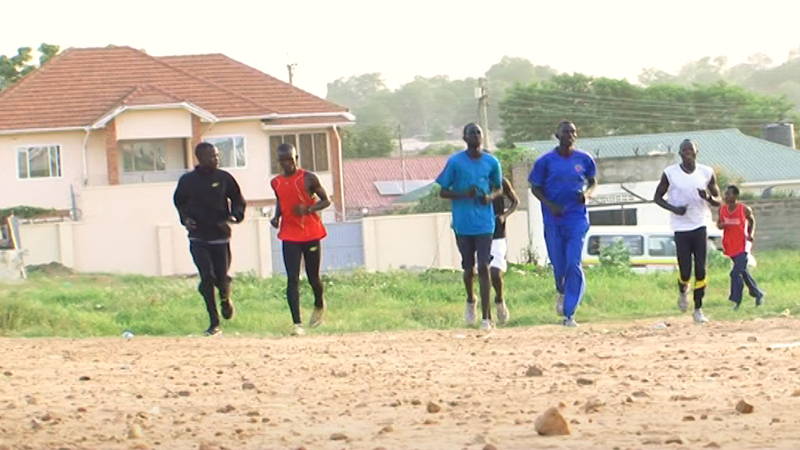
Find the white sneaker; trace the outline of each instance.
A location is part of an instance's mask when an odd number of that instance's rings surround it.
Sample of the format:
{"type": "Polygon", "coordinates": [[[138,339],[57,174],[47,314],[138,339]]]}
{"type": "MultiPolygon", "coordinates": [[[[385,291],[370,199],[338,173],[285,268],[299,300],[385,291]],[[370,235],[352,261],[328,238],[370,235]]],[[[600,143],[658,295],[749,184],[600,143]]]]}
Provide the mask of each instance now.
{"type": "Polygon", "coordinates": [[[505,302],[496,303],[495,302],[496,309],[497,321],[499,325],[505,325],[508,321],[510,317],[509,311],[505,302]]]}
{"type": "Polygon", "coordinates": [[[298,324],[295,324],[291,333],[292,336],[303,336],[306,334],[305,330],[302,325],[298,324]]]}
{"type": "Polygon", "coordinates": [[[572,317],[568,317],[564,319],[562,324],[566,327],[577,327],[579,326],[577,322],[572,317]]]}
{"type": "Polygon", "coordinates": [[[689,291],[688,288],[686,292],[679,292],[678,301],[678,306],[681,312],[686,312],[688,309],[688,295],[689,291]]]}
{"type": "Polygon", "coordinates": [[[480,330],[486,331],[490,331],[492,329],[492,325],[491,320],[487,319],[484,319],[481,321],[480,330]]]}
{"type": "Polygon", "coordinates": [[[476,320],[476,302],[466,302],[464,319],[467,325],[473,325],[476,320]]]}
{"type": "Polygon", "coordinates": [[[703,314],[702,309],[695,309],[693,315],[694,322],[697,324],[703,324],[709,322],[708,318],[703,314]]]}
{"type": "Polygon", "coordinates": [[[555,308],[558,316],[563,316],[564,314],[564,294],[558,293],[556,297],[556,301],[555,308]]]}

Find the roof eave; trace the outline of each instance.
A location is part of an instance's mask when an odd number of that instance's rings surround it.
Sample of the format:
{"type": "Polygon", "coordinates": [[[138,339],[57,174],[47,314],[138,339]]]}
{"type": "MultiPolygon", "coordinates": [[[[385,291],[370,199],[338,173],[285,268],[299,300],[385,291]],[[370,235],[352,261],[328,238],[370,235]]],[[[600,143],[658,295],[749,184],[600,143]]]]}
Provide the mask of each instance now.
{"type": "Polygon", "coordinates": [[[122,105],[102,116],[88,127],[92,129],[98,129],[103,128],[113,119],[126,111],[158,110],[169,109],[184,109],[197,116],[202,120],[209,122],[218,122],[219,120],[215,115],[204,109],[190,102],[180,102],[176,103],[170,103],[146,105],[122,105]]]}

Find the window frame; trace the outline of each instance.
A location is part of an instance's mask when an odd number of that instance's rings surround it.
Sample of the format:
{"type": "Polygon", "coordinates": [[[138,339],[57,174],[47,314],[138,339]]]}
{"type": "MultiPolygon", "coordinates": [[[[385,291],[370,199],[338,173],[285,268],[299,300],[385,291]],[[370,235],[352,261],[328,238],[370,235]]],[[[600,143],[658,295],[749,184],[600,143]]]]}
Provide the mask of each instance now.
{"type": "Polygon", "coordinates": [[[295,144],[298,156],[298,166],[306,170],[316,173],[327,173],[331,172],[331,154],[330,149],[331,145],[329,133],[325,130],[313,130],[291,131],[280,132],[276,130],[276,133],[269,133],[267,137],[269,161],[269,175],[273,176],[281,174],[280,167],[276,160],[273,160],[273,151],[271,145],[271,139],[274,137],[280,137],[282,143],[285,142],[284,136],[294,136],[295,144]],[[300,140],[300,135],[309,135],[311,139],[313,158],[312,164],[314,167],[310,168],[303,164],[301,157],[300,140]],[[314,136],[320,134],[324,135],[325,141],[325,155],[328,167],[324,170],[316,170],[317,152],[314,136]]]}
{"type": "MultiPolygon", "coordinates": [[[[48,143],[46,144],[36,144],[18,145],[14,154],[15,159],[16,173],[17,180],[59,180],[64,178],[64,172],[62,152],[62,145],[57,143],[48,143]],[[47,148],[56,147],[58,150],[58,170],[59,174],[57,176],[31,177],[30,174],[30,148],[47,148]],[[20,164],[19,155],[22,150],[26,150],[27,164],[27,177],[20,177],[20,164]]],[[[48,150],[49,165],[52,169],[52,160],[49,159],[50,151],[48,150]]]]}
{"type": "MultiPolygon", "coordinates": [[[[217,147],[215,143],[208,141],[214,139],[222,139],[231,138],[229,139],[241,138],[244,151],[244,165],[240,166],[223,166],[221,163],[222,158],[220,158],[220,164],[219,168],[226,169],[231,169],[235,170],[240,169],[248,169],[248,160],[247,139],[245,135],[241,134],[222,134],[220,135],[213,135],[203,136],[202,140],[211,143],[217,147]]],[[[234,153],[235,151],[235,142],[234,144],[234,153]]],[[[235,160],[235,154],[234,156],[234,162],[235,160]]]]}

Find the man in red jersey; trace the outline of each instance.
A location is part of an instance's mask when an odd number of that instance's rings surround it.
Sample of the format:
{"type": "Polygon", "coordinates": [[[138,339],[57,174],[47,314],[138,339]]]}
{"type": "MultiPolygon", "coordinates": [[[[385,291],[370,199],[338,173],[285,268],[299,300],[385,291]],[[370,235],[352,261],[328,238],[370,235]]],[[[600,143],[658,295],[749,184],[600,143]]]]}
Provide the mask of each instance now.
{"type": "Polygon", "coordinates": [[[731,258],[734,264],[730,273],[731,283],[729,300],[735,304],[733,309],[738,309],[741,304],[744,284],[748,287],[749,294],[754,297],[756,306],[762,306],[765,293],[759,289],[755,280],[750,274],[747,268],[748,254],[748,244],[754,241],[755,221],[752,209],[744,204],[737,201],[740,192],[738,186],[731,185],[726,188],[724,196],[724,203],[720,208],[717,223],[718,228],[723,229],[723,248],[725,255],[731,258]]]}
{"type": "Polygon", "coordinates": [[[272,226],[279,229],[278,237],[282,242],[283,257],[287,275],[287,298],[294,325],[293,334],[302,336],[305,332],[302,326],[299,302],[299,280],[301,257],[305,262],[305,270],[315,298],[314,311],[308,325],[316,328],[322,321],[325,305],[323,297],[323,286],[319,275],[321,260],[321,240],[328,234],[317,212],[329,206],[330,201],[316,174],[297,167],[297,152],[293,145],[285,143],[278,146],[277,154],[282,173],[273,178],[270,184],[276,196],[275,214],[271,222],[272,226]]]}

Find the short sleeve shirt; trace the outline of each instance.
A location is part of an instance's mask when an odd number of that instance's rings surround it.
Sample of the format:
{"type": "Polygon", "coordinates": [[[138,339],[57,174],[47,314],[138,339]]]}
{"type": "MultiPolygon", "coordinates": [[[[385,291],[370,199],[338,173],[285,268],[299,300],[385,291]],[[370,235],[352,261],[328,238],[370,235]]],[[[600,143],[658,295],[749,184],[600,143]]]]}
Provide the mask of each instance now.
{"type": "Polygon", "coordinates": [[[499,161],[492,155],[482,152],[479,158],[471,158],[467,150],[451,155],[443,170],[435,180],[442,188],[455,191],[468,191],[473,185],[476,189],[476,198],[452,199],[452,226],[457,235],[475,235],[490,234],[494,233],[495,219],[492,202],[483,205],[480,200],[481,196],[501,187],[502,179],[502,173],[499,161]]]}
{"type": "Polygon", "coordinates": [[[561,156],[555,148],[549,152],[542,155],[535,162],[528,179],[531,185],[542,188],[547,199],[563,208],[563,214],[559,216],[553,216],[549,209],[542,203],[542,211],[544,224],[572,223],[584,221],[588,224],[588,214],[585,204],[579,201],[579,195],[584,189],[588,179],[596,176],[596,167],[594,159],[586,152],[576,149],[568,156],[561,156]]]}

